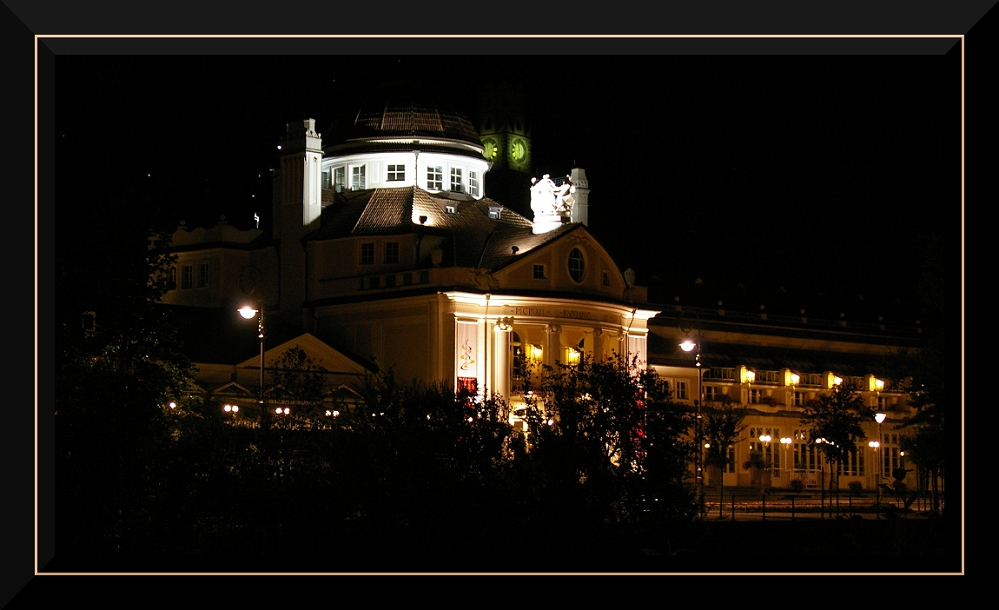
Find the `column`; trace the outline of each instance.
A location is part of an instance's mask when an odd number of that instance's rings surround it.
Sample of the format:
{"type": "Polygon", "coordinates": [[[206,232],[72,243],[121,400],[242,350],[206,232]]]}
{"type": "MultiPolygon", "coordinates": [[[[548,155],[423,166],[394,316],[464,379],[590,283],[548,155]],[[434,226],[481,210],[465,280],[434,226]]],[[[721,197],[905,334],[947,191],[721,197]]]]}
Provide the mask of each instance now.
{"type": "Polygon", "coordinates": [[[561,334],[562,330],[561,325],[553,324],[546,325],[547,343],[545,347],[544,362],[551,366],[555,366],[557,361],[562,361],[563,357],[561,353],[561,334]]]}
{"type": "Polygon", "coordinates": [[[586,341],[584,345],[587,347],[586,356],[592,360],[597,361],[601,361],[604,359],[603,354],[603,341],[602,337],[603,331],[601,328],[597,327],[586,333],[586,341]]]}
{"type": "Polygon", "coordinates": [[[511,394],[511,349],[510,345],[511,339],[511,329],[510,325],[501,320],[494,327],[493,335],[494,339],[492,353],[492,378],[491,393],[500,395],[505,401],[509,401],[511,394]]]}

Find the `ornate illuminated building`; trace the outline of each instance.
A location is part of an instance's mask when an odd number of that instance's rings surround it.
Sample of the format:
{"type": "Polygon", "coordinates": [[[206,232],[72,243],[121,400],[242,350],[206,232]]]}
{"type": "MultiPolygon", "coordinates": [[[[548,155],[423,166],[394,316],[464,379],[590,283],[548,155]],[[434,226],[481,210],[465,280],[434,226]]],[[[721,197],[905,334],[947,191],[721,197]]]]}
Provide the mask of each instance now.
{"type": "MultiPolygon", "coordinates": [[[[274,227],[270,236],[258,228],[243,232],[222,223],[211,229],[178,230],[173,239],[177,286],[164,297],[164,303],[235,310],[241,300],[263,299],[270,324],[290,324],[344,354],[339,364],[358,363],[344,373],[362,374],[366,368],[393,369],[397,379],[436,382],[517,402],[524,373],[533,364],[573,363],[583,354],[598,358],[628,353],[645,362],[647,321],[658,313],[646,305],[646,290],[633,284],[632,274],[621,271],[584,224],[589,194],[585,172],[577,167],[557,181],[543,175],[530,189],[533,221],[484,195],[490,163],[476,129],[463,115],[439,111],[435,106],[408,105],[358,113],[353,129],[325,148],[312,119],[289,124],[280,149],[280,166],[274,173],[274,227]]],[[[213,379],[250,386],[258,363],[250,358],[232,365],[230,379],[213,379]]]]}
{"type": "MultiPolygon", "coordinates": [[[[867,422],[868,439],[881,439],[881,448],[865,447],[843,471],[842,486],[855,479],[868,488],[902,462],[895,425],[906,412],[905,397],[887,365],[898,349],[918,346],[918,336],[807,319],[650,304],[646,288],[634,285],[634,271],[620,269],[587,227],[590,187],[584,170],[577,168],[556,179],[544,173],[520,188],[531,209],[514,209],[488,196],[491,178],[509,170],[525,174],[530,162],[530,133],[514,112],[485,113],[478,130],[465,116],[430,105],[406,104],[359,112],[351,129],[324,141],[312,119],[288,123],[273,176],[273,227],[238,229],[222,221],[212,228],[178,228],[170,250],[177,256],[173,286],[162,302],[189,310],[213,311],[228,321],[248,299],[263,307],[268,320],[264,371],[271,368],[284,350],[297,344],[328,369],[331,396],[348,391],[354,381],[377,370],[393,369],[397,380],[438,383],[518,403],[529,364],[575,363],[583,355],[595,358],[627,354],[669,380],[676,400],[700,411],[727,403],[747,405],[749,416],[731,452],[725,485],[748,485],[750,474],[740,466],[751,449],[761,449],[768,458],[775,486],[788,486],[792,477],[814,484],[822,467],[807,428],[800,423],[801,405],[839,383],[856,384],[868,406],[888,414],[885,423],[867,422]],[[696,356],[678,347],[685,336],[697,342],[696,356]]],[[[230,351],[231,340],[201,334],[195,338],[212,345],[196,351],[201,390],[232,398],[253,395],[261,365],[252,345],[230,351]]],[[[242,329],[243,341],[256,338],[248,325],[242,329]]]]}

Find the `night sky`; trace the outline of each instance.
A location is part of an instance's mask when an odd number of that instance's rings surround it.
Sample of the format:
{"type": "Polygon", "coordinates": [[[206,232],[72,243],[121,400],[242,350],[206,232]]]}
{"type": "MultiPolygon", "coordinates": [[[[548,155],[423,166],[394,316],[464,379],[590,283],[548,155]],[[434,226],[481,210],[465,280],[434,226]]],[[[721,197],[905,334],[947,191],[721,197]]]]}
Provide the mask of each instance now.
{"type": "Polygon", "coordinates": [[[332,125],[394,86],[434,96],[475,117],[482,88],[515,82],[525,87],[536,174],[565,175],[574,166],[585,168],[591,187],[589,228],[624,268],[633,267],[655,302],[711,305],[722,299],[728,308],[808,309],[814,317],[848,309],[854,317],[885,315],[907,324],[923,313],[924,270],[929,253],[952,256],[961,210],[961,102],[959,45],[947,55],[647,55],[493,56],[478,55],[144,56],[59,56],[55,58],[56,232],[106,245],[125,226],[209,223],[223,214],[233,223],[247,225],[255,212],[270,216],[270,170],[277,165],[276,145],[287,121],[312,117],[329,144],[332,125]],[[61,195],[70,193],[80,205],[63,206],[61,195]]]}

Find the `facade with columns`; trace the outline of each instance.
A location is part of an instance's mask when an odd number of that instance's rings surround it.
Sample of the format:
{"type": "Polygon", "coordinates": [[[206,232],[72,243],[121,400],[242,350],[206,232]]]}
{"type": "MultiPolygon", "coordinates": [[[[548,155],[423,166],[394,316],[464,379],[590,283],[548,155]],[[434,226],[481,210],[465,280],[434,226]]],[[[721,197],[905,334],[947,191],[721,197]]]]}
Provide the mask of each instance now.
{"type": "Polygon", "coordinates": [[[875,490],[879,483],[892,484],[895,468],[908,469],[904,479],[910,491],[921,485],[914,467],[906,461],[901,442],[908,430],[901,425],[911,414],[905,382],[908,373],[907,354],[913,354],[923,344],[919,329],[812,319],[802,316],[753,314],[715,309],[674,306],[661,312],[650,323],[649,358],[653,369],[673,387],[675,400],[696,409],[703,420],[720,407],[735,406],[744,410],[743,428],[727,451],[729,462],[724,469],[704,470],[705,481],[710,485],[747,486],[753,483],[754,472],[743,467],[751,451],[760,451],[769,465],[764,474],[772,486],[787,489],[795,478],[811,489],[829,485],[830,467],[822,461],[811,427],[801,421],[804,404],[834,390],[839,384],[849,384],[872,415],[860,422],[867,438],[858,445],[858,450],[839,471],[840,489],[848,489],[851,482],[857,482],[866,490],[875,490]],[[688,341],[689,352],[679,346],[688,341]],[[874,415],[884,414],[879,422],[874,415]]]}

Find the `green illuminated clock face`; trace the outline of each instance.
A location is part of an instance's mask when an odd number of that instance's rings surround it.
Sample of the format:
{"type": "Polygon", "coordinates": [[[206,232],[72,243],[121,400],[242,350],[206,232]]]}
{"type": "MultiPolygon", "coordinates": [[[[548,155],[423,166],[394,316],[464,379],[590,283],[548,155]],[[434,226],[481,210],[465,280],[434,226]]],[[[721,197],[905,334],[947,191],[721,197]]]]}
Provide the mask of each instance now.
{"type": "Polygon", "coordinates": [[[514,138],[511,143],[510,153],[513,160],[519,162],[524,161],[527,154],[527,147],[525,141],[519,138],[514,138]]]}
{"type": "Polygon", "coordinates": [[[493,160],[497,157],[498,151],[498,145],[495,139],[491,138],[488,138],[483,141],[484,149],[483,153],[485,158],[489,160],[493,160]]]}

